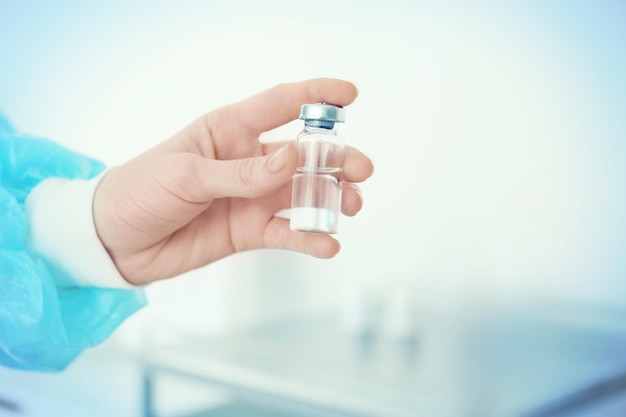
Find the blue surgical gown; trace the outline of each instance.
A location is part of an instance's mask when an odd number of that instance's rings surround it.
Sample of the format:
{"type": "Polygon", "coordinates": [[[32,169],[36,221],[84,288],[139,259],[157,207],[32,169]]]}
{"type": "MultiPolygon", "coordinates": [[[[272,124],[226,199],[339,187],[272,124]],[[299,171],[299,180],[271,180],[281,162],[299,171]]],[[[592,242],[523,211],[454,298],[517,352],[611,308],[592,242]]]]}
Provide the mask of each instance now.
{"type": "Polygon", "coordinates": [[[101,343],[115,330],[118,325],[146,303],[143,291],[89,287],[60,288],[55,285],[55,274],[60,273],[46,265],[46,260],[29,251],[26,243],[28,227],[24,212],[24,202],[30,191],[40,182],[49,177],[76,179],[88,179],[95,176],[105,168],[102,163],[64,148],[51,141],[16,132],[0,113],[0,364],[12,368],[37,371],[58,371],[63,369],[82,352],[87,348],[101,343]]]}

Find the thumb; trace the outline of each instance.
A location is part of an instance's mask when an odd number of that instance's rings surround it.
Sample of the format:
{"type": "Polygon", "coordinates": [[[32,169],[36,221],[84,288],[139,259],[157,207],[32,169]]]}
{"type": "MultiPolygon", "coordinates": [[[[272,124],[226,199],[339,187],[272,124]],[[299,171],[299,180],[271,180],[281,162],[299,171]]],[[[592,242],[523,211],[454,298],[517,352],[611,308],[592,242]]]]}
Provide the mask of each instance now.
{"type": "Polygon", "coordinates": [[[206,189],[212,198],[236,197],[253,198],[264,196],[275,191],[291,180],[297,164],[297,152],[293,143],[289,143],[271,154],[265,156],[231,160],[208,160],[206,167],[208,172],[204,176],[206,189]]]}

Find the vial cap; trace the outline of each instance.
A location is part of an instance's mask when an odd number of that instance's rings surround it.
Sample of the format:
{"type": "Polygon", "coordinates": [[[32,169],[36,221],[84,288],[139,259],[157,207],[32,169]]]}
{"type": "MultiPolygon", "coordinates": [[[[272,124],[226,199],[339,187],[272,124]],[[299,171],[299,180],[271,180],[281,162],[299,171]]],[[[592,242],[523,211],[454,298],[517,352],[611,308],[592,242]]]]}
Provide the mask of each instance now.
{"type": "Polygon", "coordinates": [[[302,105],[299,119],[304,120],[306,125],[310,126],[327,128],[331,130],[336,122],[345,122],[345,110],[341,107],[324,103],[316,103],[314,104],[308,104],[302,105]]]}

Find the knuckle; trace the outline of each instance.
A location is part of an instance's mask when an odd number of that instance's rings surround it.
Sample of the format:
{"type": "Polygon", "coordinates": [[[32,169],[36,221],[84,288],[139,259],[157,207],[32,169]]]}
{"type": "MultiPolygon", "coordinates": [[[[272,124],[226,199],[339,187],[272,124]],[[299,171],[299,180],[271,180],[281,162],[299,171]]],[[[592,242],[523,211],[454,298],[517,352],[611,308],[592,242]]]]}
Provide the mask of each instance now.
{"type": "Polygon", "coordinates": [[[172,194],[186,201],[193,202],[202,194],[200,185],[201,169],[198,158],[191,154],[178,154],[170,160],[169,166],[163,168],[161,179],[161,185],[172,194]]]}
{"type": "Polygon", "coordinates": [[[200,174],[199,170],[198,159],[194,155],[190,154],[181,154],[177,155],[173,162],[174,166],[172,172],[177,181],[182,184],[180,185],[187,184],[194,181],[198,178],[200,174]]]}
{"type": "Polygon", "coordinates": [[[235,161],[234,165],[233,174],[233,179],[236,184],[242,187],[249,188],[255,185],[257,181],[257,165],[253,159],[249,158],[241,159],[235,161]]]}

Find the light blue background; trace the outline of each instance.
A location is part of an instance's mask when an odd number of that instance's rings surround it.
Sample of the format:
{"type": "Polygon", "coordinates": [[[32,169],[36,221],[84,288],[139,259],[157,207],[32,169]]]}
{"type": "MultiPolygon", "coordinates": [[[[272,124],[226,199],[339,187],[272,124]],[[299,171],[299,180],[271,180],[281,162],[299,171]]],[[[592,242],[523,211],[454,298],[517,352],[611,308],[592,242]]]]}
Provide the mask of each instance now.
{"type": "MultiPolygon", "coordinates": [[[[581,313],[589,306],[626,306],[626,4],[622,1],[525,1],[505,2],[332,1],[302,2],[273,1],[96,2],[0,0],[0,108],[20,129],[48,137],[115,166],[164,139],[202,113],[278,83],[320,76],[349,78],[361,89],[358,101],[348,108],[344,133],[349,143],[368,152],[377,167],[374,177],[364,185],[365,207],[357,218],[340,220],[341,255],[324,263],[295,254],[264,252],[242,254],[148,289],[152,304],[120,329],[119,338],[130,345],[150,329],[170,325],[210,334],[231,331],[272,319],[339,310],[360,298],[393,304],[394,294],[409,294],[418,311],[446,312],[449,317],[462,317],[474,310],[514,300],[523,305],[579,306],[581,313]]],[[[298,121],[268,134],[267,138],[292,138],[301,129],[298,121]]]]}

